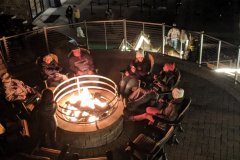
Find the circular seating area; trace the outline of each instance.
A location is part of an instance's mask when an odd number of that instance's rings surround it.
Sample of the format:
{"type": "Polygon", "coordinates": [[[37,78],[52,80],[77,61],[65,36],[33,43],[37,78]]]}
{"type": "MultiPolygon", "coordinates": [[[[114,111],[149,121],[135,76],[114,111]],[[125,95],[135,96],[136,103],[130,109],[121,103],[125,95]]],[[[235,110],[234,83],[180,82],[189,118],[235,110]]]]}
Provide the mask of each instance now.
{"type": "MultiPolygon", "coordinates": [[[[166,145],[165,149],[169,159],[192,159],[196,158],[201,159],[212,157],[212,159],[238,159],[239,155],[237,148],[239,148],[239,128],[239,118],[240,108],[238,107],[240,102],[239,95],[240,91],[239,86],[233,84],[231,80],[208,69],[203,66],[201,67],[193,63],[158,54],[153,54],[157,65],[163,64],[166,62],[175,62],[178,68],[180,69],[182,77],[179,86],[184,88],[187,97],[192,97],[192,102],[190,108],[183,120],[182,124],[184,129],[183,133],[178,134],[179,145],[166,145]]],[[[151,131],[144,128],[146,122],[132,122],[126,121],[124,124],[123,132],[117,139],[110,144],[95,148],[91,148],[85,149],[79,148],[75,145],[69,148],[69,153],[79,153],[80,158],[104,156],[105,152],[111,150],[113,154],[113,159],[129,159],[128,155],[124,151],[130,139],[134,140],[139,133],[149,133],[151,131]]],[[[99,74],[107,77],[118,83],[121,77],[119,71],[123,69],[136,54],[133,52],[122,52],[118,50],[92,50],[91,52],[96,66],[99,70],[99,74]]],[[[20,79],[28,79],[27,82],[39,82],[34,75],[39,73],[29,71],[24,73],[20,79]]],[[[60,145],[60,149],[67,142],[61,131],[57,131],[57,139],[60,145]]],[[[34,141],[34,129],[29,123],[31,137],[30,139],[33,143],[34,141]]],[[[73,143],[77,144],[77,142],[70,141],[69,144],[73,143]]],[[[57,55],[60,57],[66,55],[57,55]]]]}

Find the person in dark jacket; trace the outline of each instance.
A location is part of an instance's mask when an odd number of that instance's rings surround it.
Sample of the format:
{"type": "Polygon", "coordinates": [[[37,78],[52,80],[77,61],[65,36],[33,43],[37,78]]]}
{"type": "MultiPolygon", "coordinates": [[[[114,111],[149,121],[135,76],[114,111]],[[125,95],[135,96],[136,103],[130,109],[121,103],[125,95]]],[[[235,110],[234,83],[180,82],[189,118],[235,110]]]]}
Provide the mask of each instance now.
{"type": "Polygon", "coordinates": [[[55,147],[56,145],[56,135],[57,123],[56,119],[55,114],[57,107],[57,105],[55,101],[54,100],[54,96],[53,92],[49,89],[44,89],[42,95],[40,102],[38,106],[38,112],[40,135],[41,144],[42,146],[46,146],[55,147]]]}
{"type": "Polygon", "coordinates": [[[92,58],[89,53],[89,50],[82,48],[76,48],[71,51],[72,53],[71,57],[69,59],[69,67],[72,72],[77,76],[84,75],[90,75],[94,74],[94,66],[92,58]],[[87,51],[88,53],[86,53],[87,51]]]}
{"type": "Polygon", "coordinates": [[[178,69],[176,68],[175,63],[167,63],[165,64],[164,65],[162,71],[161,70],[159,74],[154,75],[154,84],[155,88],[159,88],[157,90],[160,92],[164,92],[171,91],[176,84],[179,78],[180,74],[178,69]]]}
{"type": "Polygon", "coordinates": [[[69,5],[66,10],[66,16],[68,20],[68,23],[71,24],[73,23],[73,8],[69,5]]]}
{"type": "Polygon", "coordinates": [[[154,59],[152,55],[150,54],[144,54],[142,50],[141,49],[136,52],[135,59],[131,61],[131,62],[128,68],[125,70],[124,75],[119,85],[120,85],[120,94],[125,97],[129,97],[128,96],[131,92],[131,90],[138,86],[138,80],[140,80],[145,81],[154,64],[154,59]]]}
{"type": "Polygon", "coordinates": [[[54,54],[49,54],[45,56],[44,56],[42,64],[42,72],[44,76],[47,80],[48,84],[52,85],[50,86],[55,86],[61,82],[62,82],[68,79],[69,78],[65,75],[59,72],[63,71],[62,70],[62,68],[63,67],[59,66],[58,61],[53,58],[54,54]]]}

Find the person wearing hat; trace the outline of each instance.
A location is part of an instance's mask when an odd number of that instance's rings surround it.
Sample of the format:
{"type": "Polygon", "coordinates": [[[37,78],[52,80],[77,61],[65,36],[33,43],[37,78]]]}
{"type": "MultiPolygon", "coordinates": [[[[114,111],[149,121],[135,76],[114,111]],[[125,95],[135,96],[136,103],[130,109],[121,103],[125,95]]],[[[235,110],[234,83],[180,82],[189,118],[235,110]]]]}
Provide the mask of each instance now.
{"type": "Polygon", "coordinates": [[[152,69],[154,64],[154,59],[152,55],[146,52],[145,52],[141,49],[139,49],[136,53],[135,58],[131,63],[136,67],[136,71],[140,78],[141,80],[141,78],[146,76],[149,72],[151,72],[152,69]]]}
{"type": "Polygon", "coordinates": [[[130,94],[133,87],[137,87],[139,82],[138,81],[138,80],[145,81],[146,78],[151,71],[151,70],[153,67],[154,63],[154,59],[152,55],[147,53],[144,54],[143,50],[141,49],[140,48],[137,52],[136,50],[135,59],[131,61],[130,65],[128,67],[124,72],[124,75],[121,81],[120,82],[120,94],[124,95],[126,97],[130,94]]]}
{"type": "Polygon", "coordinates": [[[5,92],[5,98],[10,102],[16,101],[18,100],[23,102],[24,101],[25,101],[30,94],[36,94],[35,90],[29,86],[24,84],[25,83],[21,81],[16,79],[11,78],[10,74],[8,73],[4,73],[1,77],[3,85],[5,92]]]}
{"type": "MultiPolygon", "coordinates": [[[[147,124],[154,124],[157,118],[155,117],[160,117],[170,121],[174,121],[177,117],[181,108],[181,105],[184,98],[184,90],[181,88],[174,88],[172,91],[172,99],[168,102],[162,100],[162,98],[157,106],[158,107],[148,107],[146,108],[146,112],[140,115],[133,116],[129,117],[129,120],[134,121],[148,120],[150,122],[147,124]]],[[[159,123],[158,125],[160,125],[159,123]]]]}
{"type": "Polygon", "coordinates": [[[178,28],[176,28],[176,24],[174,23],[172,28],[168,31],[167,37],[170,39],[170,44],[176,51],[178,44],[178,43],[180,36],[180,32],[178,28]]]}
{"type": "Polygon", "coordinates": [[[44,78],[45,76],[49,85],[50,83],[50,86],[55,86],[60,83],[68,79],[69,78],[65,75],[59,72],[63,71],[61,66],[60,67],[57,61],[53,58],[53,55],[56,55],[54,54],[49,54],[43,57],[42,67],[42,71],[44,78]]]}
{"type": "Polygon", "coordinates": [[[69,59],[69,66],[70,70],[74,73],[74,75],[78,76],[85,75],[90,75],[94,74],[94,66],[92,58],[90,55],[90,54],[89,50],[82,48],[76,48],[71,51],[72,54],[70,58],[69,59]],[[86,53],[87,52],[89,53],[86,53]]]}

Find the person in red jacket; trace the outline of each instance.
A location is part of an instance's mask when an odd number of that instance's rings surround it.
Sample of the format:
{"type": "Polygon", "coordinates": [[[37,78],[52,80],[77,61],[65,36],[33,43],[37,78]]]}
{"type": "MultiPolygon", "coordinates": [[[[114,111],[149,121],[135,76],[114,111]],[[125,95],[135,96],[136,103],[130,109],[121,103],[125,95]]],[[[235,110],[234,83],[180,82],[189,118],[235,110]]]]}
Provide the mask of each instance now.
{"type": "Polygon", "coordinates": [[[69,66],[70,70],[74,73],[74,75],[78,76],[83,75],[89,75],[94,74],[94,66],[92,58],[89,53],[90,53],[89,50],[82,48],[77,48],[70,51],[72,52],[72,56],[69,59],[69,66]]]}

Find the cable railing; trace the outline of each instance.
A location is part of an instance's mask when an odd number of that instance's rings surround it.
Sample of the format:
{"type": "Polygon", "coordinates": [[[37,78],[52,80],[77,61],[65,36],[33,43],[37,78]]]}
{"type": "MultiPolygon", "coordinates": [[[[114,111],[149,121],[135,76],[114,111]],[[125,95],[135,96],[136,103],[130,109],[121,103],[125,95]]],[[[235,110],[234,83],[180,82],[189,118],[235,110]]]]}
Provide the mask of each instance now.
{"type": "Polygon", "coordinates": [[[49,52],[57,52],[61,50],[68,52],[74,47],[85,47],[89,49],[107,49],[134,50],[142,47],[145,51],[156,52],[160,54],[164,54],[197,63],[199,66],[204,65],[219,72],[227,71],[234,79],[235,83],[240,82],[239,67],[240,48],[237,46],[205,34],[204,32],[186,31],[188,38],[188,42],[183,42],[180,40],[176,49],[173,49],[169,44],[169,39],[166,35],[171,28],[172,27],[164,24],[135,21],[123,20],[114,20],[110,21],[93,21],[76,23],[74,24],[46,27],[29,32],[9,37],[1,37],[1,50],[3,59],[7,66],[27,63],[27,60],[34,62],[38,55],[44,55],[49,52]],[[29,57],[25,58],[21,63],[21,57],[29,57]],[[186,48],[183,43],[187,44],[186,48]]]}

